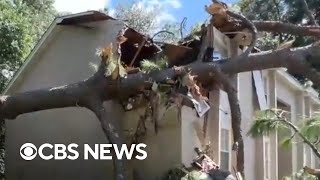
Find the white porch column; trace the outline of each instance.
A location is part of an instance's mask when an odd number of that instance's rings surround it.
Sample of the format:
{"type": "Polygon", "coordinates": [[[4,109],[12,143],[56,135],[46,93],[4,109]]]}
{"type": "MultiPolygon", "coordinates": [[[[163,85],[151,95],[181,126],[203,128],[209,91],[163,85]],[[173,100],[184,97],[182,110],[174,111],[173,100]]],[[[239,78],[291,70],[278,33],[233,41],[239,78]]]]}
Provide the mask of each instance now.
{"type": "MultiPolygon", "coordinates": [[[[311,160],[310,158],[311,162],[311,166],[312,168],[316,168],[316,157],[311,148],[310,149],[311,160]]],[[[313,101],[311,100],[311,96],[309,99],[310,99],[310,117],[313,117],[314,115],[314,110],[313,101]]]]}
{"type": "MultiPolygon", "coordinates": [[[[308,145],[304,144],[304,165],[309,166],[309,168],[312,164],[310,163],[312,162],[311,159],[311,155],[312,153],[310,147],[308,145]]],[[[311,116],[311,101],[310,97],[305,97],[305,118],[310,118],[311,116]]]]}
{"type": "MultiPolygon", "coordinates": [[[[292,149],[293,172],[297,172],[304,167],[304,156],[301,155],[304,154],[304,145],[301,143],[297,143],[299,144],[293,144],[292,149]]],[[[301,123],[302,118],[305,117],[305,108],[304,93],[300,91],[300,92],[297,93],[296,98],[296,121],[292,123],[297,124],[298,124],[299,120],[301,123]]],[[[297,135],[294,140],[294,142],[299,142],[302,140],[297,135]]]]}
{"type": "MultiPolygon", "coordinates": [[[[270,166],[270,170],[271,180],[278,180],[278,145],[277,132],[274,133],[269,136],[270,140],[270,161],[271,159],[270,166]]],[[[268,92],[267,101],[270,109],[271,108],[277,108],[277,104],[276,81],[276,75],[274,70],[270,70],[269,72],[268,79],[268,92]]]]}

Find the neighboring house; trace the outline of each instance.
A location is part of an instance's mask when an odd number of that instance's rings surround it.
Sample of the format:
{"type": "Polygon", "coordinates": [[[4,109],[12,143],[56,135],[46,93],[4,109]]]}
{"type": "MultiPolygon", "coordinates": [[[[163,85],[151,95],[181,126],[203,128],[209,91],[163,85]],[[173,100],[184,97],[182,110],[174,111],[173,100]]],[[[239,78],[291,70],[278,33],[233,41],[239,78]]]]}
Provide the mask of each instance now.
{"type": "MultiPolygon", "coordinates": [[[[301,116],[310,116],[319,109],[320,102],[317,93],[311,88],[305,88],[294,79],[283,69],[273,69],[269,70],[240,73],[237,78],[239,97],[242,114],[242,122],[245,152],[245,174],[247,180],[258,180],[262,179],[277,180],[284,176],[289,175],[307,165],[313,167],[319,164],[307,146],[294,145],[292,150],[284,150],[277,145],[281,139],[275,135],[258,139],[245,136],[252,123],[254,114],[257,110],[277,107],[291,111],[291,122],[297,122],[301,116]]],[[[107,143],[107,140],[102,131],[99,122],[93,113],[86,109],[78,107],[50,110],[21,115],[14,121],[6,121],[6,171],[7,179],[12,180],[56,179],[65,180],[75,179],[82,180],[102,180],[112,178],[112,161],[80,160],[45,161],[37,158],[32,161],[25,161],[19,156],[20,145],[29,142],[38,146],[44,143],[60,143],[65,144],[76,143],[80,145],[86,144],[107,143]]],[[[11,94],[36,89],[63,85],[76,82],[87,78],[95,72],[90,67],[90,63],[99,64],[100,58],[95,55],[96,49],[114,41],[119,31],[123,28],[124,24],[100,12],[90,11],[62,17],[56,19],[32,52],[25,63],[6,89],[5,94],[11,94]]],[[[232,142],[232,134],[230,112],[227,95],[224,91],[210,91],[210,101],[211,107],[207,121],[197,117],[195,110],[185,106],[182,109],[182,122],[178,122],[175,110],[170,110],[160,124],[159,134],[155,134],[152,128],[148,128],[147,135],[143,141],[147,146],[148,158],[144,161],[132,161],[131,166],[138,172],[145,175],[148,180],[156,179],[172,167],[178,167],[183,163],[188,167],[196,155],[193,149],[209,143],[213,152],[209,155],[224,169],[228,169],[233,172],[236,154],[231,150],[232,142]],[[204,139],[202,136],[205,131],[204,139]]],[[[105,104],[110,113],[109,117],[119,119],[122,123],[124,130],[131,130],[136,127],[143,110],[124,112],[123,107],[112,102],[106,102],[105,104]]],[[[228,57],[240,50],[231,47],[233,43],[225,36],[215,30],[214,48],[220,52],[222,57],[228,57]]],[[[135,36],[142,36],[134,31],[135,36]]],[[[81,149],[78,149],[81,157],[81,149]]]]}

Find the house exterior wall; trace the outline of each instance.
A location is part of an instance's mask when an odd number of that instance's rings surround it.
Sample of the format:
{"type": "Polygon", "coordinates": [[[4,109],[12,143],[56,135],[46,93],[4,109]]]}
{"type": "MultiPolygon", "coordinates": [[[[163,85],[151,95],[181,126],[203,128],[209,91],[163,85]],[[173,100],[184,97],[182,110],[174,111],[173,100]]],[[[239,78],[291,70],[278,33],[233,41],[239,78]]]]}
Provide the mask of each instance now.
{"type": "MultiPolygon", "coordinates": [[[[273,107],[289,111],[290,121],[297,125],[301,123],[303,116],[304,118],[307,114],[312,115],[314,110],[319,108],[319,103],[317,99],[317,94],[311,93],[310,89],[306,89],[295,80],[286,72],[282,69],[276,69],[274,70],[265,70],[263,74],[264,74],[264,79],[267,84],[267,96],[269,100],[269,107],[270,105],[270,99],[273,98],[277,103],[273,107]],[[279,101],[281,104],[285,104],[286,107],[279,106],[279,101]]],[[[293,144],[291,149],[284,149],[280,147],[280,143],[282,140],[283,136],[280,136],[277,132],[277,141],[274,140],[275,136],[266,137],[265,139],[272,139],[273,137],[273,142],[276,142],[279,146],[275,146],[274,143],[271,144],[270,154],[270,158],[277,157],[277,162],[273,158],[274,162],[272,165],[273,167],[275,163],[279,168],[272,168],[270,165],[271,170],[271,174],[275,175],[270,179],[280,179],[284,176],[290,176],[294,179],[293,175],[300,170],[306,165],[313,167],[315,167],[313,156],[308,147],[301,143],[293,144]]],[[[293,140],[299,143],[300,139],[298,137],[293,140]]],[[[290,134],[285,134],[290,136],[290,134]]],[[[264,146],[264,151],[266,151],[264,146]]],[[[266,167],[263,168],[266,170],[266,167]]]]}
{"type": "MultiPolygon", "coordinates": [[[[38,147],[42,144],[46,143],[57,144],[55,143],[65,144],[76,143],[82,148],[84,144],[88,144],[94,147],[94,144],[104,144],[108,142],[101,129],[100,123],[91,111],[78,107],[80,108],[67,108],[43,111],[21,115],[14,121],[7,121],[6,142],[6,161],[7,179],[19,180],[38,179],[77,179],[82,180],[92,179],[99,180],[113,177],[112,172],[112,161],[81,160],[45,161],[38,158],[31,161],[25,161],[20,157],[19,150],[22,144],[29,142],[34,144],[38,147]]],[[[119,30],[123,27],[123,23],[116,21],[105,21],[86,24],[95,28],[89,29],[72,26],[57,26],[54,30],[56,34],[45,47],[33,62],[31,70],[23,73],[23,78],[13,84],[9,93],[16,93],[41,88],[59,86],[80,81],[91,76],[94,72],[89,63],[100,64],[100,58],[95,55],[98,47],[102,47],[116,39],[119,30]]],[[[191,159],[181,160],[185,157],[193,157],[195,156],[193,143],[198,142],[197,137],[189,136],[196,141],[187,142],[186,140],[183,145],[180,136],[188,131],[181,131],[181,122],[177,121],[177,114],[176,110],[172,110],[166,113],[164,120],[159,123],[160,129],[158,134],[155,133],[151,124],[149,124],[148,136],[143,141],[147,146],[148,158],[144,161],[131,161],[131,170],[135,170],[139,174],[143,174],[145,179],[151,180],[160,177],[172,167],[180,167],[182,162],[186,162],[190,164],[191,159]],[[183,156],[182,152],[182,148],[193,150],[183,156]]],[[[130,112],[124,112],[122,107],[116,103],[108,102],[104,104],[108,111],[109,118],[117,118],[122,124],[123,129],[130,131],[135,130],[140,116],[145,111],[142,109],[130,112]]],[[[187,124],[188,120],[193,121],[192,117],[196,118],[195,110],[184,109],[183,114],[186,121],[182,127],[187,124]]],[[[83,154],[80,147],[78,151],[82,156],[83,154]]],[[[188,123],[187,128],[191,128],[188,123]]]]}
{"type": "MultiPolygon", "coordinates": [[[[32,161],[25,161],[20,158],[19,151],[21,145],[27,142],[32,142],[37,146],[44,143],[60,143],[64,144],[75,143],[81,145],[87,143],[91,145],[98,143],[102,144],[107,142],[97,119],[93,113],[85,109],[78,107],[43,111],[21,115],[14,121],[7,121],[6,147],[7,151],[6,157],[7,179],[13,180],[54,179],[93,179],[97,180],[112,176],[112,162],[108,161],[81,160],[71,161],[44,161],[37,158],[32,161]]],[[[209,114],[206,137],[202,139],[199,127],[203,127],[204,119],[196,117],[196,112],[190,108],[182,107],[182,122],[177,122],[177,112],[173,110],[168,111],[159,126],[159,133],[155,134],[152,128],[152,124],[148,124],[148,134],[143,141],[147,146],[148,158],[144,161],[131,161],[132,168],[136,167],[137,172],[145,175],[145,179],[151,180],[159,177],[170,168],[177,167],[182,163],[188,166],[196,156],[193,149],[206,144],[211,144],[213,160],[218,163],[221,161],[221,129],[229,130],[229,147],[230,151],[229,164],[229,170],[236,166],[235,161],[231,161],[236,156],[231,152],[232,136],[230,110],[226,92],[215,90],[210,93],[211,108],[209,114]]],[[[23,79],[12,86],[10,93],[21,92],[38,88],[58,86],[75,82],[85,79],[95,72],[90,68],[90,63],[99,64],[99,59],[95,54],[97,47],[101,47],[114,40],[118,32],[123,26],[121,22],[109,20],[90,24],[95,29],[88,29],[72,26],[58,26],[54,31],[58,32],[38,55],[31,71],[25,72],[23,79]]],[[[245,150],[245,171],[246,179],[265,179],[276,180],[289,171],[280,167],[290,167],[289,170],[294,171],[302,167],[302,162],[308,160],[311,165],[315,164],[309,151],[306,147],[294,146],[290,153],[291,157],[279,155],[277,135],[258,139],[245,136],[254,120],[253,115],[258,108],[254,96],[252,72],[240,73],[236,78],[239,95],[239,99],[242,116],[242,125],[245,150]],[[267,158],[270,162],[268,168],[264,162],[267,158]],[[270,143],[270,149],[266,148],[265,142],[270,143]],[[272,176],[266,177],[267,168],[272,176]],[[301,158],[303,151],[306,156],[301,158]],[[271,157],[266,157],[267,153],[271,157]]],[[[291,86],[290,82],[275,72],[276,70],[263,72],[267,85],[267,97],[269,101],[269,107],[275,107],[278,99],[290,106],[292,122],[296,122],[300,114],[317,110],[314,102],[306,99],[307,94],[299,89],[291,86]]],[[[137,125],[140,116],[145,110],[141,109],[130,112],[123,112],[122,107],[112,102],[107,102],[105,105],[110,117],[119,119],[124,130],[130,130],[137,125]]],[[[219,34],[213,41],[215,49],[219,50],[224,57],[230,56],[228,49],[231,42],[215,30],[215,34],[219,34]]]]}
{"type": "MultiPolygon", "coordinates": [[[[161,178],[168,170],[174,167],[180,167],[182,162],[184,162],[186,166],[190,166],[188,159],[185,159],[183,155],[184,152],[183,149],[189,150],[195,144],[198,140],[196,136],[192,136],[191,133],[187,133],[188,130],[192,130],[190,126],[183,130],[181,130],[185,127],[184,123],[180,122],[177,118],[177,110],[174,108],[170,108],[159,121],[158,127],[159,129],[157,135],[154,130],[154,124],[150,121],[146,121],[147,132],[147,136],[143,136],[142,142],[147,145],[146,152],[148,153],[148,157],[144,161],[134,160],[131,161],[131,166],[134,171],[138,174],[143,176],[143,180],[152,180],[157,178],[161,178]],[[189,139],[182,141],[182,135],[186,135],[189,139]]],[[[144,114],[145,110],[146,109],[142,108],[137,110],[123,113],[122,119],[123,127],[124,131],[134,131],[137,126],[140,116],[144,114]]],[[[197,120],[195,115],[194,110],[185,107],[182,110],[182,114],[186,119],[186,123],[190,122],[197,120]]],[[[194,151],[189,153],[187,157],[194,157],[195,154],[194,151]]],[[[127,139],[129,143],[131,139],[127,139]]],[[[120,108],[118,111],[122,111],[120,108]]]]}
{"type": "MultiPolygon", "coordinates": [[[[27,142],[31,142],[38,146],[44,143],[64,143],[62,144],[76,143],[80,145],[86,143],[92,144],[97,143],[105,143],[106,139],[94,114],[82,108],[66,108],[62,109],[44,111],[22,115],[18,117],[15,121],[7,121],[6,147],[7,152],[6,157],[7,179],[19,180],[20,179],[69,179],[77,177],[77,179],[104,179],[108,174],[108,169],[111,169],[112,163],[101,161],[85,161],[81,160],[71,161],[44,161],[37,158],[31,162],[22,160],[19,154],[19,150],[21,145],[27,142]]],[[[124,25],[116,21],[106,21],[102,23],[92,24],[96,28],[91,30],[70,26],[57,26],[59,32],[56,36],[36,58],[38,58],[33,66],[32,71],[27,72],[24,76],[23,81],[15,84],[10,93],[20,92],[40,88],[65,85],[69,83],[73,83],[87,78],[94,73],[90,67],[89,63],[99,63],[99,59],[95,54],[96,48],[105,45],[105,42],[111,42],[115,38],[117,33],[124,25]],[[107,27],[113,27],[112,29],[107,27]]],[[[110,117],[115,118],[121,116],[116,112],[120,112],[117,107],[109,106],[116,109],[110,111],[110,117]]]]}
{"type": "Polygon", "coordinates": [[[254,170],[256,165],[255,154],[256,152],[255,139],[254,139],[250,137],[246,137],[246,134],[249,130],[252,124],[254,114],[253,95],[253,81],[252,74],[251,72],[247,72],[245,73],[240,73],[239,76],[239,100],[242,117],[242,125],[241,125],[244,138],[244,157],[246,162],[245,169],[245,174],[247,179],[256,179],[256,171],[252,171],[254,170]]]}

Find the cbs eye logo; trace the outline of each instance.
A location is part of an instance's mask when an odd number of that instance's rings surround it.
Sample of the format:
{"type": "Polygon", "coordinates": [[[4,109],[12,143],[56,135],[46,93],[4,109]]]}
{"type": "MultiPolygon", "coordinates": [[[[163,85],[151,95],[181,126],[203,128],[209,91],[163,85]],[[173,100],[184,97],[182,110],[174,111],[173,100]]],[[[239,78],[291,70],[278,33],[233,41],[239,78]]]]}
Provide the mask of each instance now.
{"type": "Polygon", "coordinates": [[[37,153],[37,149],[35,145],[31,143],[26,143],[22,145],[20,149],[20,155],[23,159],[28,161],[32,160],[36,157],[37,153]]]}

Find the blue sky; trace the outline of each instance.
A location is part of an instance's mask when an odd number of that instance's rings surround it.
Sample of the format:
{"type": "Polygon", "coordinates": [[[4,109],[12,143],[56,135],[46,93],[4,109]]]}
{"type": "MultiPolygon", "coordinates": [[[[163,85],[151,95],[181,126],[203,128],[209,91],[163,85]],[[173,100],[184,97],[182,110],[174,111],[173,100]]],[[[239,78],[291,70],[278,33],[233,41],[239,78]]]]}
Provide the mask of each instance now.
{"type": "MultiPolygon", "coordinates": [[[[147,9],[148,8],[153,5],[162,7],[162,10],[157,17],[159,19],[162,21],[172,21],[181,22],[184,17],[187,17],[187,28],[194,24],[198,22],[203,22],[209,15],[204,11],[204,7],[206,4],[210,4],[211,0],[136,0],[134,2],[140,2],[141,5],[147,9]]],[[[131,4],[134,0],[56,0],[54,6],[59,11],[65,11],[69,12],[76,13],[89,10],[94,10],[103,9],[103,7],[106,7],[112,11],[118,4],[131,4]]],[[[224,0],[225,3],[230,4],[237,2],[239,0],[224,0]]]]}

